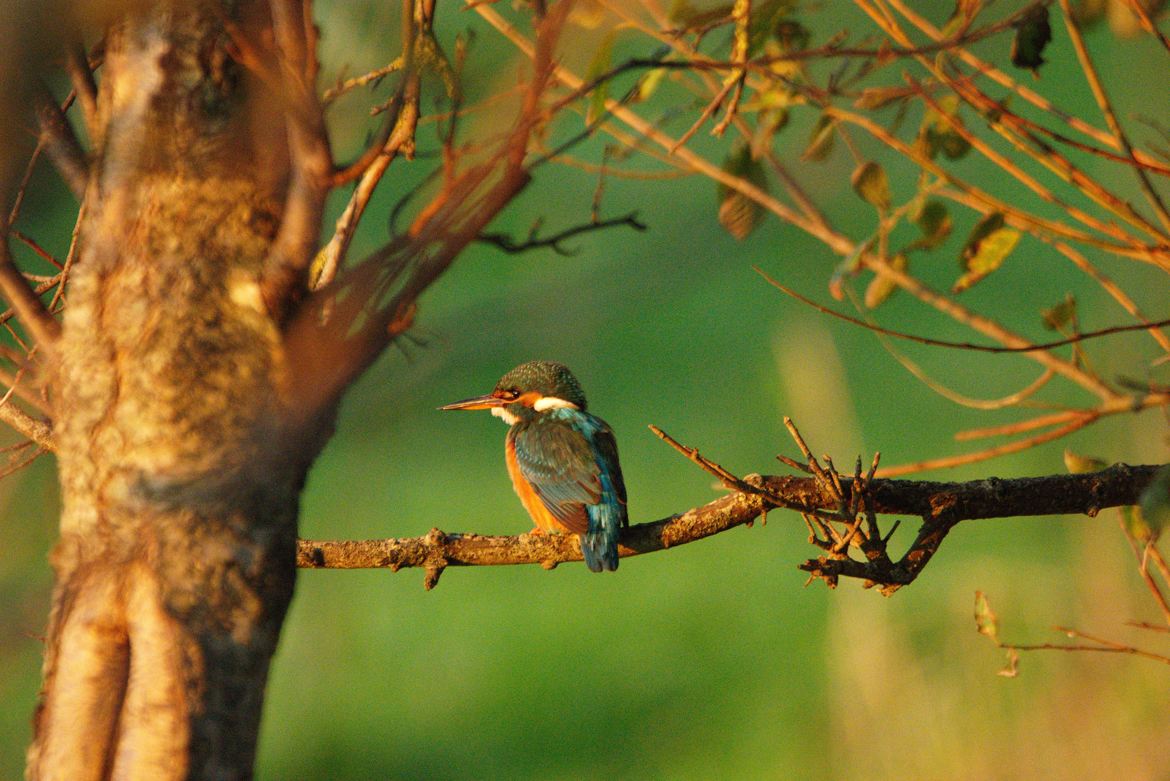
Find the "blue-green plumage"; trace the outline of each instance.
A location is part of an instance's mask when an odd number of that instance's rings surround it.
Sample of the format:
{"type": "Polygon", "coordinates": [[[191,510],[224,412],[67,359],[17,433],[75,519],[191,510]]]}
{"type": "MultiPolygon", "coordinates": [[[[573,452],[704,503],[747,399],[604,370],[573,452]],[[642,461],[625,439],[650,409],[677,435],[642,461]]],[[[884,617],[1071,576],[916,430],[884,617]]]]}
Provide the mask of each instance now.
{"type": "Polygon", "coordinates": [[[628,525],[626,493],[613,432],[603,420],[587,412],[585,395],[569,370],[560,363],[538,361],[523,364],[502,377],[491,394],[447,405],[441,409],[489,409],[510,425],[506,441],[507,464],[517,493],[539,530],[556,530],[579,534],[584,561],[591,571],[617,570],[620,529],[628,525]]]}
{"type": "Polygon", "coordinates": [[[570,408],[556,408],[540,413],[521,416],[509,430],[508,436],[513,446],[519,471],[552,515],[568,529],[581,535],[581,547],[585,562],[592,571],[615,570],[618,565],[617,545],[620,529],[628,525],[625,486],[618,460],[616,442],[612,431],[604,421],[582,410],[570,408]]]}

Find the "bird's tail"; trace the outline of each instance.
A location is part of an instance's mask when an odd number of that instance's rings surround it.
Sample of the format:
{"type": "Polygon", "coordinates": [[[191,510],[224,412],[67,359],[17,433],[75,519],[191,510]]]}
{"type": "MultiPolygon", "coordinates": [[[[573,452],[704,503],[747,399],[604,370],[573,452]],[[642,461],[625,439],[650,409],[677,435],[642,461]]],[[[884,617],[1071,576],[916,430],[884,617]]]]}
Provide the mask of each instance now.
{"type": "Polygon", "coordinates": [[[619,565],[618,542],[621,526],[624,525],[624,506],[615,501],[603,502],[597,505],[593,505],[588,508],[589,520],[589,531],[580,535],[580,545],[585,563],[592,572],[615,571],[619,565]]]}

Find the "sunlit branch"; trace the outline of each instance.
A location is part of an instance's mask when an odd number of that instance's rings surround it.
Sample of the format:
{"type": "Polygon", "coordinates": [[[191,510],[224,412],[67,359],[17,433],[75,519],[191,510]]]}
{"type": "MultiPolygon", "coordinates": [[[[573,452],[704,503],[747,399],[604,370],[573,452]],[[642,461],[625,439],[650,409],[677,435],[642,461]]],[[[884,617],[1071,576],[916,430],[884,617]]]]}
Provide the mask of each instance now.
{"type": "MultiPolygon", "coordinates": [[[[1067,29],[1079,62],[1108,127],[1125,155],[1136,162],[1134,150],[1125,132],[1117,118],[1109,98],[1086,47],[1078,25],[1075,20],[1068,0],[1059,0],[1067,29]]],[[[1164,229],[1170,230],[1170,215],[1161,197],[1153,187],[1145,170],[1140,166],[1132,166],[1144,194],[1158,216],[1164,229]]]]}
{"type": "MultiPolygon", "coordinates": [[[[875,479],[866,484],[864,503],[874,514],[918,516],[924,524],[910,550],[921,552],[925,544],[936,546],[954,524],[967,520],[1020,516],[1079,514],[1094,515],[1103,508],[1135,503],[1158,467],[1118,465],[1097,473],[955,483],[875,479]]],[[[298,546],[299,568],[422,568],[427,571],[426,586],[433,587],[446,566],[540,564],[549,570],[559,563],[582,560],[576,536],[540,535],[496,536],[443,532],[435,528],[424,537],[334,541],[301,540],[298,546]]],[[[659,551],[702,539],[751,522],[769,510],[782,506],[803,512],[838,511],[842,501],[853,503],[853,481],[837,481],[831,491],[822,476],[736,476],[726,473],[743,488],[711,502],[656,521],[631,525],[622,535],[618,551],[623,558],[659,551]]],[[[856,577],[882,584],[890,592],[914,579],[918,571],[905,557],[882,571],[868,561],[821,558],[801,566],[822,576],[856,577]]],[[[723,468],[704,458],[703,469],[723,468]]]]}

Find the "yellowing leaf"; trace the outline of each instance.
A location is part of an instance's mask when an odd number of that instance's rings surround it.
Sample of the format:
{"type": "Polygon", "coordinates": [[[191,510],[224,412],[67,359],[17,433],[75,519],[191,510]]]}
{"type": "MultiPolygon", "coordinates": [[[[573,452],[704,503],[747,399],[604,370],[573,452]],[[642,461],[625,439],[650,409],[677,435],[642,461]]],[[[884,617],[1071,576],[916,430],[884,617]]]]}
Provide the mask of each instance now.
{"type": "Polygon", "coordinates": [[[905,87],[870,87],[862,90],[860,97],[854,102],[854,106],[859,109],[870,110],[881,108],[893,102],[906,99],[910,93],[905,87]]]}
{"type": "Polygon", "coordinates": [[[1069,473],[1076,474],[1095,472],[1105,469],[1108,465],[1103,459],[1078,454],[1066,448],[1063,453],[1063,458],[1065,466],[1069,473]]]}
{"type": "Polygon", "coordinates": [[[888,178],[881,165],[873,161],[868,161],[857,167],[852,174],[851,183],[854,190],[861,198],[872,205],[881,212],[887,211],[890,207],[891,197],[888,178]]]}
{"type": "Polygon", "coordinates": [[[978,632],[986,636],[997,644],[999,643],[998,634],[998,620],[991,608],[985,594],[981,591],[976,591],[974,615],[978,632]]]}
{"type": "Polygon", "coordinates": [[[789,118],[789,111],[785,108],[774,108],[759,112],[755,130],[751,139],[750,148],[753,158],[758,158],[762,156],[771,148],[776,135],[787,125],[789,118]]]}
{"type": "Polygon", "coordinates": [[[961,259],[962,266],[966,271],[955,284],[952,290],[957,293],[967,289],[1000,267],[1007,256],[1015,247],[1021,236],[1019,231],[1005,225],[1003,213],[994,212],[985,216],[975,227],[962,252],[961,259]]]}
{"type": "Polygon", "coordinates": [[[1146,528],[1143,535],[1134,534],[1135,538],[1148,543],[1156,541],[1165,527],[1170,521],[1170,466],[1163,466],[1155,474],[1150,483],[1142,493],[1138,505],[1146,528]]]}
{"type": "Polygon", "coordinates": [[[1059,330],[1069,323],[1076,315],[1076,299],[1070,292],[1061,302],[1050,308],[1043,309],[1041,313],[1043,326],[1048,330],[1059,330]]]}
{"type": "Polygon", "coordinates": [[[934,159],[940,153],[948,159],[954,160],[962,158],[970,150],[970,144],[952,125],[952,121],[958,121],[959,98],[955,95],[947,95],[937,101],[938,109],[928,108],[924,115],[920,128],[919,139],[928,157],[934,159]]]}
{"type": "MultiPolygon", "coordinates": [[[[611,68],[611,61],[615,32],[611,30],[603,39],[596,51],[587,71],[586,82],[591,82],[607,73],[611,68]]],[[[604,115],[608,93],[609,80],[607,79],[596,85],[591,94],[585,120],[587,125],[591,125],[604,115]]]]}
{"type": "Polygon", "coordinates": [[[569,12],[569,21],[574,24],[587,29],[597,29],[606,19],[607,13],[602,3],[597,0],[579,0],[574,3],[569,12]]]}
{"type": "Polygon", "coordinates": [[[1007,661],[1004,668],[997,672],[998,676],[1009,678],[1013,678],[1017,677],[1019,673],[1018,669],[1019,655],[1015,648],[1008,648],[1007,653],[1007,661]]]}
{"type": "MultiPolygon", "coordinates": [[[[880,274],[876,274],[867,287],[864,298],[864,303],[867,308],[874,309],[891,296],[898,289],[896,284],[880,274]]],[[[900,271],[904,271],[908,263],[906,255],[899,253],[889,261],[890,266],[900,271]]]]}
{"type": "Polygon", "coordinates": [[[1132,505],[1119,508],[1121,512],[1123,524],[1126,532],[1132,539],[1147,544],[1156,541],[1158,536],[1147,522],[1140,506],[1132,505]]]}
{"type": "Polygon", "coordinates": [[[876,240],[876,235],[856,244],[849,255],[840,263],[831,275],[828,287],[830,294],[835,300],[842,301],[846,298],[845,285],[847,279],[855,275],[863,268],[863,256],[871,250],[876,240]]]}
{"type": "Polygon", "coordinates": [[[807,48],[810,37],[809,31],[798,22],[790,20],[781,20],[773,29],[770,38],[764,42],[764,54],[770,58],[777,58],[770,62],[768,67],[774,73],[780,76],[789,77],[795,76],[801,68],[801,62],[795,59],[789,60],[781,59],[784,55],[803,50],[807,48]]]}
{"type": "Polygon", "coordinates": [[[641,102],[649,99],[657,90],[666,74],[666,68],[653,68],[639,80],[636,101],[641,102]]]}
{"type": "Polygon", "coordinates": [[[821,161],[828,157],[832,150],[835,138],[836,121],[827,115],[822,114],[811,133],[809,142],[802,155],[802,160],[809,161],[821,161]]]}
{"type": "MultiPolygon", "coordinates": [[[[739,191],[721,183],[717,189],[719,222],[734,238],[742,240],[753,231],[762,216],[762,210],[759,204],[739,191]]],[[[742,142],[738,142],[729,153],[723,164],[722,169],[729,174],[746,180],[761,189],[767,191],[768,187],[766,175],[760,163],[752,157],[750,148],[742,142]]]]}

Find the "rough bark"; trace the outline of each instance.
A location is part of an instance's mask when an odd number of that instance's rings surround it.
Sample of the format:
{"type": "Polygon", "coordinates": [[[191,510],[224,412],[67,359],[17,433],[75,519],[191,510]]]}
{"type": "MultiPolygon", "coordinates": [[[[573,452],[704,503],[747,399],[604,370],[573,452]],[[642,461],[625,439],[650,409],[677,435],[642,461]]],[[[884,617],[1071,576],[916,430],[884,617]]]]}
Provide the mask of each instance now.
{"type": "MultiPolygon", "coordinates": [[[[71,281],[52,385],[63,509],[60,542],[51,556],[57,579],[46,645],[44,681],[29,758],[29,778],[245,778],[251,775],[267,667],[294,587],[297,497],[315,444],[289,426],[286,362],[280,331],[261,299],[259,274],[277,226],[288,168],[285,124],[277,103],[228,54],[224,8],[193,4],[144,6],[109,32],[98,111],[105,132],[88,198],[80,258],[71,281]]],[[[230,9],[240,27],[252,34],[268,24],[263,8],[244,2],[230,9]]]]}

